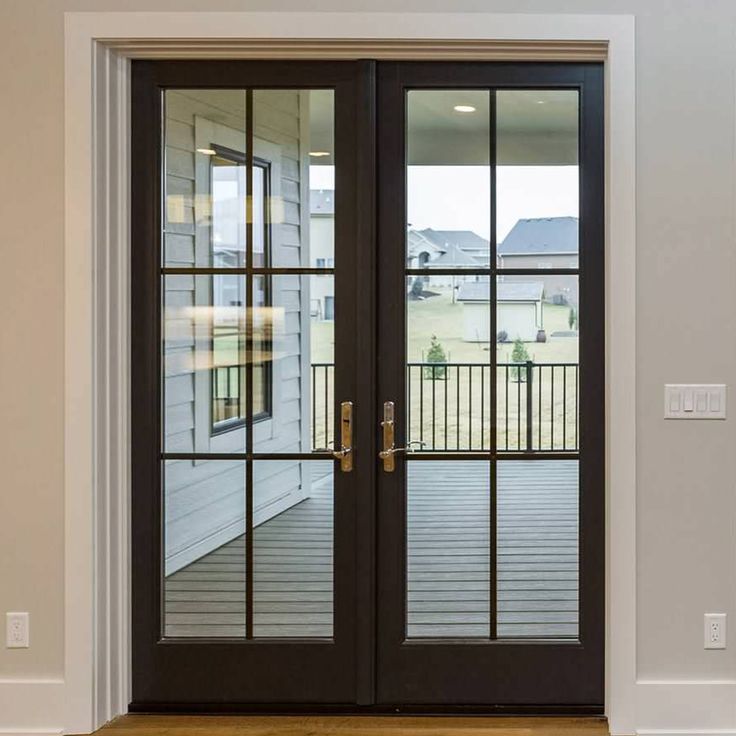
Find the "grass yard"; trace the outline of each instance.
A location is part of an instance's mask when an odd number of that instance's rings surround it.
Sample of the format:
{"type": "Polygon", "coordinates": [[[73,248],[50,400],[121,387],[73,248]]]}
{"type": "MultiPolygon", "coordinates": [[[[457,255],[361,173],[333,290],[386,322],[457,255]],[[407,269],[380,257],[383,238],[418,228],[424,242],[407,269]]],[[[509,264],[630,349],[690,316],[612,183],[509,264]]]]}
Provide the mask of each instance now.
{"type": "MultiPolygon", "coordinates": [[[[473,363],[473,368],[440,368],[433,383],[431,373],[418,368],[412,369],[410,383],[410,440],[423,440],[425,449],[489,449],[491,429],[490,404],[490,344],[465,342],[462,338],[463,306],[452,302],[452,289],[434,289],[439,295],[421,300],[407,302],[409,336],[407,350],[409,362],[424,362],[434,335],[445,352],[448,363],[473,363]]],[[[577,370],[535,366],[532,378],[532,449],[574,449],[577,445],[577,370]]],[[[528,441],[526,374],[519,382],[515,369],[500,368],[497,377],[497,433],[499,448],[525,449],[528,441]]],[[[549,340],[545,343],[526,343],[527,352],[535,364],[578,363],[577,337],[552,337],[552,332],[568,332],[569,307],[543,304],[543,323],[549,340]]],[[[325,446],[325,424],[331,426],[326,435],[331,439],[333,372],[318,369],[313,389],[317,446],[325,446]],[[325,379],[327,383],[328,408],[325,407],[325,379]]],[[[334,363],[334,322],[311,320],[311,363],[334,363]]],[[[231,329],[229,335],[221,334],[217,341],[216,364],[237,363],[237,336],[231,329]]],[[[512,343],[496,345],[498,364],[511,362],[512,343]]],[[[275,357],[278,361],[279,337],[274,336],[275,357]]]]}

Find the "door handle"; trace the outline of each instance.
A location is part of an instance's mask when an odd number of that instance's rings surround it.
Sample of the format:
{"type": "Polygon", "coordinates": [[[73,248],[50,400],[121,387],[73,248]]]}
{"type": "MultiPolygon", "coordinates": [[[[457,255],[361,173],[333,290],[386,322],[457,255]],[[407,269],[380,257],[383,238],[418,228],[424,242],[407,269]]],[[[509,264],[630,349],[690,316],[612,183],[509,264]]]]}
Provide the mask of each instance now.
{"type": "Polygon", "coordinates": [[[343,401],[340,406],[340,430],[341,448],[336,450],[329,447],[319,448],[315,448],[315,452],[327,452],[334,458],[340,461],[340,468],[342,472],[351,472],[353,468],[353,403],[350,401],[343,401]]]}
{"type": "Polygon", "coordinates": [[[332,451],[332,456],[340,461],[340,468],[342,472],[351,472],[353,468],[353,404],[351,401],[343,401],[340,406],[340,425],[341,449],[332,451]]]}
{"type": "Polygon", "coordinates": [[[413,441],[408,443],[406,447],[395,447],[395,406],[393,401],[385,401],[383,407],[383,420],[381,423],[383,438],[383,448],[378,454],[379,459],[383,462],[383,468],[384,472],[394,472],[395,468],[395,455],[400,452],[406,452],[411,451],[413,445],[423,446],[426,443],[419,441],[413,441]]]}

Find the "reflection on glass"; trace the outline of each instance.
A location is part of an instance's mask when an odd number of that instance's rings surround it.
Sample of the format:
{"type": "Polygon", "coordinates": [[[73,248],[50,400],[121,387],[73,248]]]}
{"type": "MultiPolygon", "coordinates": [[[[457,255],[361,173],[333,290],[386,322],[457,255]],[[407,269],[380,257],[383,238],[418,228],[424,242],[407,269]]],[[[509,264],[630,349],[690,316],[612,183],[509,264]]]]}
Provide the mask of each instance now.
{"type": "Polygon", "coordinates": [[[407,93],[407,268],[482,268],[490,266],[490,143],[489,92],[468,90],[412,90],[407,93]]]}
{"type": "MultiPolygon", "coordinates": [[[[262,345],[263,365],[267,366],[270,386],[266,395],[271,407],[272,421],[254,427],[254,451],[271,453],[306,452],[331,446],[333,437],[335,361],[334,350],[334,276],[288,274],[270,276],[270,297],[267,305],[254,310],[254,346],[262,345]]],[[[254,407],[259,393],[258,352],[254,353],[254,407]]]]}
{"type": "MultiPolygon", "coordinates": [[[[164,259],[165,265],[179,267],[242,267],[245,262],[246,237],[245,218],[246,170],[245,120],[246,93],[242,90],[168,90],[165,94],[164,160],[165,164],[164,259]]],[[[259,207],[266,207],[262,196],[259,207]]]]}
{"type": "Polygon", "coordinates": [[[579,514],[578,491],[578,462],[565,460],[549,461],[499,461],[497,474],[498,538],[498,636],[502,638],[523,637],[545,637],[554,638],[578,636],[578,530],[579,514]]]}
{"type": "Polygon", "coordinates": [[[578,93],[574,90],[498,90],[496,99],[497,131],[497,160],[496,185],[498,265],[503,268],[576,268],[578,264],[579,170],[578,157],[578,93]]]}
{"type": "MultiPolygon", "coordinates": [[[[271,264],[276,267],[331,267],[334,263],[334,229],[335,201],[334,92],[330,90],[254,90],[253,97],[254,154],[261,164],[268,167],[269,203],[266,215],[272,239],[271,264]]],[[[254,214],[254,230],[259,229],[254,214]]]]}
{"type": "MultiPolygon", "coordinates": [[[[497,396],[497,448],[505,451],[560,450],[574,451],[579,449],[579,324],[578,276],[550,275],[539,272],[522,276],[503,275],[498,278],[496,314],[497,396]]],[[[472,330],[478,318],[471,307],[463,316],[467,329],[472,330]]]]}
{"type": "Polygon", "coordinates": [[[254,464],[254,637],[331,637],[333,633],[333,463],[328,461],[261,461],[254,464]]]}
{"type": "Polygon", "coordinates": [[[413,450],[451,450],[462,451],[490,449],[492,417],[490,407],[491,392],[490,293],[490,277],[456,274],[449,276],[412,276],[407,279],[407,376],[408,437],[413,450]]]}
{"type": "MultiPolygon", "coordinates": [[[[243,452],[245,445],[245,403],[247,374],[245,369],[247,350],[244,301],[246,276],[241,275],[168,275],[163,278],[164,309],[163,388],[165,402],[164,439],[166,452],[243,452]]],[[[269,356],[255,349],[253,375],[255,392],[254,416],[257,408],[263,413],[270,405],[270,393],[262,378],[270,374],[269,356]]]]}
{"type": "Polygon", "coordinates": [[[245,463],[236,461],[169,461],[164,464],[164,533],[163,630],[166,637],[245,637],[245,587],[246,567],[245,544],[245,463]]]}
{"type": "Polygon", "coordinates": [[[488,637],[490,633],[490,576],[489,527],[490,501],[490,464],[486,461],[447,461],[411,462],[407,464],[407,636],[438,638],[467,637],[488,637]]]}

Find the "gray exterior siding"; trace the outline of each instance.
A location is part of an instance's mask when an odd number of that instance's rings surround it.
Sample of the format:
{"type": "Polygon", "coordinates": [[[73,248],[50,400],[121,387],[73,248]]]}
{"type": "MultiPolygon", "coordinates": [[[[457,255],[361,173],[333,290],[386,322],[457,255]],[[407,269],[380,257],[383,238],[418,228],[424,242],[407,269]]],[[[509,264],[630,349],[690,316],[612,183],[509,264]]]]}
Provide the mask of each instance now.
{"type": "MultiPolygon", "coordinates": [[[[220,90],[167,92],[165,168],[166,197],[164,245],[165,261],[168,266],[209,266],[210,241],[208,157],[196,152],[203,134],[209,143],[245,152],[244,93],[220,90]]],[[[244,450],[244,429],[212,437],[210,431],[210,372],[208,364],[208,327],[197,323],[204,307],[211,305],[210,277],[171,276],[165,282],[166,330],[163,361],[165,377],[165,446],[171,452],[228,452],[244,450]]],[[[244,463],[224,461],[190,462],[167,463],[165,478],[165,550],[167,575],[244,533],[244,463]]],[[[307,146],[303,133],[309,102],[297,91],[264,91],[255,93],[254,126],[255,154],[271,161],[272,261],[277,266],[308,266],[308,211],[302,213],[307,146]]],[[[274,356],[272,376],[272,417],[254,425],[255,450],[266,452],[295,452],[305,450],[309,427],[304,398],[309,396],[309,329],[308,280],[295,276],[279,276],[272,279],[272,306],[279,315],[279,327],[274,330],[274,356]]],[[[255,464],[254,501],[255,523],[260,523],[308,496],[308,480],[297,462],[263,462],[255,464]]]]}

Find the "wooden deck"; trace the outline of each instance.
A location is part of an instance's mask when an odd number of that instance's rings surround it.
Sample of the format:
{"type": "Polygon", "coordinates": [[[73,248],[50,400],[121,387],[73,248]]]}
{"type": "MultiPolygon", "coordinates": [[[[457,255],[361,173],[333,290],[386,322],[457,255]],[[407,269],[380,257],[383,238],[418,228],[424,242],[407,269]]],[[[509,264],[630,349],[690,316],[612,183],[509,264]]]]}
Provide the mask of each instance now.
{"type": "MultiPolygon", "coordinates": [[[[410,463],[408,479],[408,637],[487,637],[489,628],[489,464],[482,461],[425,461],[410,463]]],[[[501,637],[573,637],[577,635],[578,601],[578,470],[576,461],[509,461],[498,465],[498,633],[501,637]]],[[[264,637],[332,636],[332,474],[315,483],[310,498],[256,528],[254,534],[254,635],[264,637]]],[[[245,602],[244,537],[240,537],[165,579],[166,636],[244,636],[245,602]]]]}

